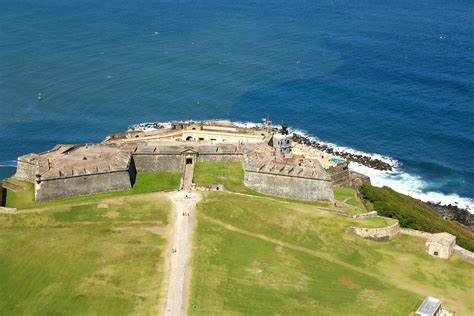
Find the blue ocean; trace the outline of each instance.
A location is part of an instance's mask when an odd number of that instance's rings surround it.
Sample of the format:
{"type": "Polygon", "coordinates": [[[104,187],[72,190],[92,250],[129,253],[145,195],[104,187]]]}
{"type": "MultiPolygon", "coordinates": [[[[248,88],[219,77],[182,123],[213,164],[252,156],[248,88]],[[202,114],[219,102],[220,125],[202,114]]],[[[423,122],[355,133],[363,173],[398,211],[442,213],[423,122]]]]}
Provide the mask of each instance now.
{"type": "Polygon", "coordinates": [[[136,123],[174,120],[226,118],[241,122],[258,122],[267,114],[275,124],[287,123],[294,129],[328,143],[392,160],[397,166],[393,172],[382,172],[359,166],[351,166],[370,175],[375,185],[389,185],[402,192],[427,200],[469,206],[474,213],[474,2],[470,0],[437,1],[315,0],[310,1],[212,0],[193,1],[57,0],[0,0],[0,179],[14,173],[16,157],[32,151],[44,151],[59,143],[98,142],[108,133],[123,131],[136,123]],[[45,98],[41,101],[36,100],[39,92],[45,98]]]}

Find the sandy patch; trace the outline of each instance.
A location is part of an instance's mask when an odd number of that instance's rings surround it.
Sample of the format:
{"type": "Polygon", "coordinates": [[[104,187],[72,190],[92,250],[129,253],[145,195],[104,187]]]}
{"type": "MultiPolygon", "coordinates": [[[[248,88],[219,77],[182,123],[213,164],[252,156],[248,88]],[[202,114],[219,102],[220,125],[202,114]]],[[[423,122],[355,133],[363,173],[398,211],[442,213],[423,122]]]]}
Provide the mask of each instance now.
{"type": "Polygon", "coordinates": [[[356,289],[360,287],[359,285],[355,284],[350,276],[343,276],[340,278],[340,282],[344,284],[347,287],[351,289],[356,289]]]}

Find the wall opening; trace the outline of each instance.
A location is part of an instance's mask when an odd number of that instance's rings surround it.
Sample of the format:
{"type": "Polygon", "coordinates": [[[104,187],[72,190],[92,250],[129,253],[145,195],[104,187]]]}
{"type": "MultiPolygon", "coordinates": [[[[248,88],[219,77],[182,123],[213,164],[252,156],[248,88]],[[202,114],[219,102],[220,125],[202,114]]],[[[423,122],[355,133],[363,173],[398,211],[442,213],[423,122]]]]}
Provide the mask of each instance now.
{"type": "Polygon", "coordinates": [[[193,137],[192,136],[188,136],[186,139],[186,141],[192,141],[193,139],[193,137]]]}
{"type": "Polygon", "coordinates": [[[189,164],[193,164],[193,159],[191,158],[186,158],[186,164],[188,165],[189,164]]]}
{"type": "Polygon", "coordinates": [[[438,252],[436,251],[434,251],[434,256],[438,256],[438,252]]]}

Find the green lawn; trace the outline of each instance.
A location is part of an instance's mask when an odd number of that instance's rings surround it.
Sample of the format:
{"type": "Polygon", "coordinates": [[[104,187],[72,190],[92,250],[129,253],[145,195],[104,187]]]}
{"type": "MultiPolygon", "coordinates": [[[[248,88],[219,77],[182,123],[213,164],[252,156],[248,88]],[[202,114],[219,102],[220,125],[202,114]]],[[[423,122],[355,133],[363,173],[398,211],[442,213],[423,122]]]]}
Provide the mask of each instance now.
{"type": "Polygon", "coordinates": [[[14,179],[10,179],[8,180],[24,187],[26,189],[15,192],[7,189],[7,197],[6,206],[21,209],[73,203],[96,201],[107,198],[162,191],[176,190],[179,187],[180,179],[182,175],[180,172],[139,172],[137,176],[135,184],[131,190],[123,191],[119,191],[81,196],[57,200],[38,202],[34,202],[34,185],[30,183],[14,179]]]}
{"type": "Polygon", "coordinates": [[[408,236],[400,236],[389,242],[377,242],[366,240],[345,232],[348,226],[375,227],[391,224],[393,220],[380,218],[361,220],[348,219],[328,212],[323,212],[312,206],[295,205],[222,193],[214,192],[208,194],[198,206],[197,224],[192,261],[192,276],[189,309],[191,314],[242,314],[257,315],[280,314],[347,315],[406,315],[427,295],[442,297],[447,306],[461,314],[470,314],[474,313],[472,264],[456,256],[447,261],[434,258],[424,253],[424,240],[408,236]]]}
{"type": "Polygon", "coordinates": [[[169,223],[171,209],[170,202],[158,194],[122,197],[82,205],[61,205],[37,212],[20,212],[16,214],[0,214],[0,314],[5,315],[35,314],[40,315],[92,315],[157,314],[161,291],[165,238],[161,233],[169,223]]]}
{"type": "Polygon", "coordinates": [[[367,212],[365,208],[362,204],[356,197],[356,190],[352,188],[351,188],[334,187],[333,190],[334,196],[336,200],[346,203],[348,205],[353,207],[357,214],[358,213],[363,213],[367,212]]]}
{"type": "Polygon", "coordinates": [[[202,163],[199,162],[195,164],[193,182],[199,186],[208,187],[215,183],[219,183],[224,185],[225,189],[233,192],[244,193],[248,193],[249,189],[245,187],[243,183],[244,175],[243,167],[241,162],[210,162],[202,163]]]}

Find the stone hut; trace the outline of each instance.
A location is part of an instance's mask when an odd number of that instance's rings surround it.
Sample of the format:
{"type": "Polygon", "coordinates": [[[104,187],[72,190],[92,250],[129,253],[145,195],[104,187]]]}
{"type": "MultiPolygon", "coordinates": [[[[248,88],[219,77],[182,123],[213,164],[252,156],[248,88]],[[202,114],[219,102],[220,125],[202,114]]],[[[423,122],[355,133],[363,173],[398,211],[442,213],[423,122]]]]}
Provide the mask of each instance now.
{"type": "Polygon", "coordinates": [[[427,253],[435,257],[446,259],[450,257],[454,250],[456,243],[456,237],[448,233],[444,232],[442,233],[432,234],[426,241],[425,249],[427,253]]]}

